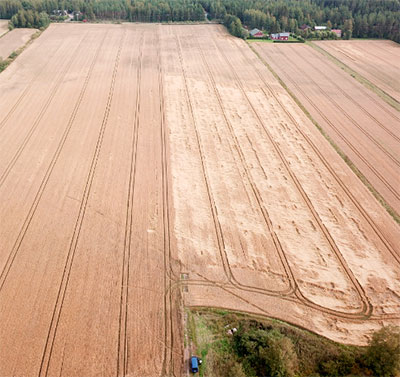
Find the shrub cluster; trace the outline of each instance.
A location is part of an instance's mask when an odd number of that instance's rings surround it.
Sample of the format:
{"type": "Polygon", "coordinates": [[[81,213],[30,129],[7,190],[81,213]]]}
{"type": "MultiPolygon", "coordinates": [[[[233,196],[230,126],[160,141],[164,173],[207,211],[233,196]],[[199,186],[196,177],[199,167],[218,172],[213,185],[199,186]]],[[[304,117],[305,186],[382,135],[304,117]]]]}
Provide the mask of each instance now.
{"type": "Polygon", "coordinates": [[[239,18],[233,15],[227,14],[224,19],[224,24],[228,30],[231,35],[241,38],[245,38],[248,36],[248,32],[243,28],[241,21],[239,18]]]}
{"type": "Polygon", "coordinates": [[[263,322],[239,317],[231,313],[223,316],[223,321],[218,325],[219,320],[215,318],[209,321],[216,339],[209,348],[206,360],[207,367],[204,376],[215,375],[221,377],[287,377],[324,376],[328,377],[357,376],[395,377],[400,371],[400,327],[385,327],[375,333],[367,347],[348,346],[336,343],[319,336],[283,323],[274,321],[263,322]],[[230,323],[228,328],[235,327],[235,332],[227,331],[226,323],[230,323]]]}

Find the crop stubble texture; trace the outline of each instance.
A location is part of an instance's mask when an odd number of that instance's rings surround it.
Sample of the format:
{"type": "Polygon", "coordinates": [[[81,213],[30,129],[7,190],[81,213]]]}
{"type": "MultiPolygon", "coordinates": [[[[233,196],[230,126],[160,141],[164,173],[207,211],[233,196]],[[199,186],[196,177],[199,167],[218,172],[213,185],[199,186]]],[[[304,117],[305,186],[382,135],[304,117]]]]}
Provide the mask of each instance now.
{"type": "Polygon", "coordinates": [[[398,323],[400,312],[397,226],[326,142],[250,49],[215,26],[105,25],[53,25],[0,76],[0,342],[0,375],[128,376],[180,376],[182,369],[181,284],[186,305],[225,307],[285,319],[335,339],[363,344],[369,331],[384,323],[398,323]]]}
{"type": "MultiPolygon", "coordinates": [[[[374,93],[355,80],[333,63],[326,57],[309,46],[302,44],[289,44],[285,45],[271,44],[254,44],[255,48],[267,61],[302,103],[311,115],[325,131],[358,168],[372,185],[398,214],[400,213],[400,192],[399,188],[400,170],[400,117],[399,112],[392,108],[374,93]]],[[[392,82],[396,81],[395,74],[392,82]]]]}
{"type": "Polygon", "coordinates": [[[353,40],[349,41],[319,41],[313,42],[344,63],[352,69],[359,73],[395,99],[400,103],[400,48],[398,44],[392,41],[374,40],[353,40]]]}
{"type": "Polygon", "coordinates": [[[37,30],[37,29],[20,28],[12,30],[3,36],[1,35],[6,32],[2,28],[2,24],[0,19],[0,59],[6,59],[11,53],[24,45],[37,30]]]}
{"type": "MultiPolygon", "coordinates": [[[[1,225],[1,284],[2,348],[11,352],[1,352],[0,375],[115,375],[149,376],[169,374],[173,367],[179,375],[181,355],[179,328],[173,346],[171,317],[176,323],[178,316],[171,313],[180,301],[169,298],[175,291],[169,289],[169,251],[165,246],[165,222],[168,215],[166,192],[167,180],[165,141],[162,119],[162,94],[158,31],[154,26],[120,27],[90,25],[84,29],[77,26],[53,26],[43,36],[54,35],[60,45],[49,63],[43,61],[44,70],[37,70],[35,79],[15,93],[10,88],[11,104],[3,113],[7,117],[1,130],[2,139],[1,225]],[[23,119],[21,114],[29,111],[30,115],[23,119]],[[13,201],[9,196],[13,190],[16,195],[13,201]]],[[[35,49],[30,49],[21,57],[28,60],[35,49]]],[[[3,75],[5,89],[9,84],[3,75]]]]}
{"type": "Polygon", "coordinates": [[[226,35],[221,29],[204,26],[180,27],[172,26],[164,34],[169,46],[167,77],[166,114],[171,131],[171,167],[180,165],[179,171],[172,169],[175,214],[175,231],[188,291],[185,302],[195,306],[209,305],[246,310],[263,314],[284,318],[339,340],[363,343],[367,332],[378,325],[378,318],[398,322],[398,256],[397,226],[377,203],[259,60],[242,42],[226,35]]]}

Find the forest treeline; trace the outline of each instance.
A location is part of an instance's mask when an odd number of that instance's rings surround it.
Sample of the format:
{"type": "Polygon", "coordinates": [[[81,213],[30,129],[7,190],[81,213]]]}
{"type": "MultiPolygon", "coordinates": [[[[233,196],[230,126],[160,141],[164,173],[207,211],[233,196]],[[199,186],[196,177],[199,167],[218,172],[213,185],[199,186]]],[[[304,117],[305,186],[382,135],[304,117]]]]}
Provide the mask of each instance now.
{"type": "Polygon", "coordinates": [[[326,25],[330,28],[340,28],[345,31],[347,37],[372,38],[388,38],[400,43],[400,0],[225,0],[74,0],[0,0],[0,17],[9,19],[20,11],[46,12],[49,16],[56,10],[81,11],[80,17],[90,20],[100,19],[115,20],[123,20],[135,22],[201,21],[205,19],[205,12],[210,20],[226,20],[226,17],[235,17],[235,29],[238,23],[272,32],[288,31],[297,32],[299,27],[304,24],[311,26],[320,25],[326,25]]]}

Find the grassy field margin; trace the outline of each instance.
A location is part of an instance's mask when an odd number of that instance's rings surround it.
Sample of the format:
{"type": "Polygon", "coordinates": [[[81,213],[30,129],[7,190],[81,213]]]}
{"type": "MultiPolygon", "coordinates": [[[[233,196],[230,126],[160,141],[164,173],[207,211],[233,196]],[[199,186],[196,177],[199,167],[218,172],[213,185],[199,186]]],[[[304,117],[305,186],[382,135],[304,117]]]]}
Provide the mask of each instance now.
{"type": "MultiPolygon", "coordinates": [[[[22,46],[10,54],[8,58],[4,59],[5,60],[0,59],[0,73],[4,71],[24,50],[36,39],[41,35],[44,30],[37,30],[37,32],[33,34],[27,42],[22,46]]],[[[7,33],[3,34],[6,35],[7,33]]]]}

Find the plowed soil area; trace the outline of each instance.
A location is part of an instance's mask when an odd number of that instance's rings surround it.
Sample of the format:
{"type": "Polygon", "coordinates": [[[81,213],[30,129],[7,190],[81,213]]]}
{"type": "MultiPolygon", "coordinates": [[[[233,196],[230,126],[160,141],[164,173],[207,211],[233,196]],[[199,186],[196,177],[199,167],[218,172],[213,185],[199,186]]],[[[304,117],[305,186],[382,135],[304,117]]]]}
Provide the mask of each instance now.
{"type": "Polygon", "coordinates": [[[10,20],[6,20],[0,19],[0,37],[8,31],[8,21],[10,20]]]}
{"type": "Polygon", "coordinates": [[[313,42],[341,61],[355,71],[359,73],[395,99],[400,103],[400,46],[396,43],[391,41],[363,40],[353,40],[349,41],[321,41],[313,42]]]}
{"type": "Polygon", "coordinates": [[[265,44],[258,43],[253,46],[285,83],[315,120],[357,167],[372,185],[395,211],[400,215],[400,113],[384,102],[381,98],[358,82],[323,55],[309,46],[302,44],[265,44]]]}
{"type": "Polygon", "coordinates": [[[23,46],[27,42],[28,42],[31,37],[37,30],[35,29],[26,29],[20,28],[22,29],[14,29],[3,36],[0,40],[0,58],[5,59],[14,51],[23,46]]]}
{"type": "Polygon", "coordinates": [[[400,322],[400,246],[398,227],[244,42],[228,35],[221,26],[101,25],[62,25],[51,25],[0,77],[0,376],[181,376],[183,368],[182,296],[184,305],[229,308],[280,318],[343,342],[364,344],[370,331],[384,324],[400,322]]]}

